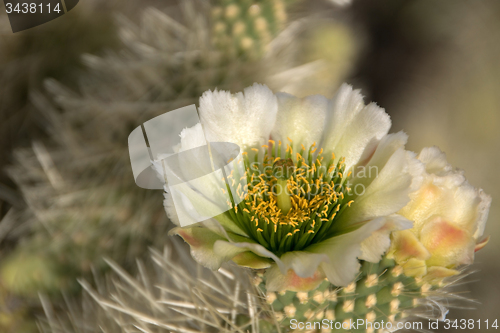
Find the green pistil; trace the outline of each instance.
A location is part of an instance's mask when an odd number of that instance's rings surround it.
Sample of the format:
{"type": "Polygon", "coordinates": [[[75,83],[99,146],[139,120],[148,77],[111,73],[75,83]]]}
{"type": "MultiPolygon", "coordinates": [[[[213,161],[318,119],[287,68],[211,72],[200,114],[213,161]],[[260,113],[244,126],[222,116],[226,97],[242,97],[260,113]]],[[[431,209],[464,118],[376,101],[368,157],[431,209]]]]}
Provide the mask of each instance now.
{"type": "Polygon", "coordinates": [[[287,180],[279,179],[278,179],[276,184],[277,190],[277,204],[278,206],[281,210],[284,215],[285,215],[289,212],[292,207],[292,203],[290,195],[288,194],[287,185],[287,180]]]}
{"type": "Polygon", "coordinates": [[[289,212],[292,207],[292,203],[290,194],[288,192],[288,180],[293,174],[295,170],[295,166],[291,158],[285,159],[280,159],[276,161],[273,165],[273,174],[277,179],[276,187],[277,205],[285,216],[289,212]]]}
{"type": "Polygon", "coordinates": [[[264,145],[264,154],[259,154],[258,149],[252,149],[256,154],[255,164],[251,165],[248,156],[244,155],[248,188],[248,192],[242,202],[235,206],[229,211],[231,219],[254,240],[278,256],[290,251],[300,251],[312,244],[317,243],[334,236],[340,231],[336,222],[338,218],[350,205],[347,189],[342,186],[348,176],[343,158],[337,161],[333,153],[330,158],[323,159],[321,148],[315,156],[316,149],[315,144],[307,148],[302,145],[299,153],[291,154],[292,148],[287,145],[285,157],[281,155],[281,143],[270,140],[270,146],[264,145]]]}

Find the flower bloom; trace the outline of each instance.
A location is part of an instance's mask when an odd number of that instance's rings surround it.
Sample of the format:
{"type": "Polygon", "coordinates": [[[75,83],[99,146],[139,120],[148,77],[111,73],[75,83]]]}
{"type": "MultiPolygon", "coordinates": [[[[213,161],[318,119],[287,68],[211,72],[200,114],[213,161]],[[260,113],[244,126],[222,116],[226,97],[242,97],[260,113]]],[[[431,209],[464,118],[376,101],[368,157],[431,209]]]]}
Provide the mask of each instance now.
{"type": "Polygon", "coordinates": [[[491,198],[480,189],[476,189],[466,181],[463,172],[454,170],[446,160],[445,154],[435,147],[422,149],[417,158],[426,165],[423,183],[420,189],[410,195],[412,201],[398,213],[415,222],[413,229],[395,232],[389,255],[402,265],[407,275],[422,276],[431,281],[454,275],[460,273],[455,268],[461,265],[473,263],[475,252],[486,245],[488,238],[481,240],[488,215],[491,198]]]}
{"type": "MultiPolygon", "coordinates": [[[[344,286],[352,282],[359,270],[359,259],[378,262],[390,245],[391,231],[411,228],[413,223],[398,212],[410,202],[410,195],[420,187],[424,170],[423,164],[417,160],[415,154],[404,149],[408,137],[403,133],[388,134],[391,124],[389,116],[379,107],[372,103],[365,106],[361,93],[344,84],[332,100],[321,96],[309,96],[301,99],[285,93],[273,94],[266,86],[255,84],[236,95],[225,91],[206,91],[200,99],[199,114],[202,123],[182,131],[178,152],[202,145],[202,141],[235,143],[243,149],[246,169],[247,191],[236,193],[244,199],[237,205],[230,205],[231,209],[211,219],[191,226],[174,228],[172,233],[180,235],[190,246],[193,257],[201,264],[212,269],[218,269],[223,262],[231,260],[239,265],[259,269],[266,268],[266,282],[268,291],[291,290],[310,290],[326,278],[334,285],[344,286]],[[291,167],[280,174],[278,167],[291,167]]],[[[165,206],[170,219],[178,224],[177,212],[180,208],[189,211],[189,207],[174,206],[171,194],[165,193],[165,206]]]]}

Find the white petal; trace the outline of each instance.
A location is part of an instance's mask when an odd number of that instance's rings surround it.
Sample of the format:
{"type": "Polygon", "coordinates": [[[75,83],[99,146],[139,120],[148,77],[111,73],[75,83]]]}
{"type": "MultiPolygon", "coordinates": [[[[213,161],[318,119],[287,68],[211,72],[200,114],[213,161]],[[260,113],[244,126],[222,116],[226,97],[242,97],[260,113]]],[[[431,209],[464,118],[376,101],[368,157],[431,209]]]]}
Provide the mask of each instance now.
{"type": "Polygon", "coordinates": [[[361,242],[368,238],[375,231],[381,228],[386,219],[378,218],[367,223],[358,229],[354,231],[338,236],[326,240],[308,247],[305,251],[316,253],[326,254],[329,259],[329,263],[321,263],[320,266],[330,282],[337,286],[345,286],[352,282],[359,270],[360,265],[358,259],[361,254],[361,242]]]}
{"type": "Polygon", "coordinates": [[[165,190],[165,200],[164,204],[167,211],[167,215],[178,225],[185,226],[204,221],[218,216],[230,209],[229,197],[227,193],[222,191],[223,182],[222,171],[218,171],[184,182],[183,179],[172,176],[167,176],[169,183],[165,190]]]}
{"type": "Polygon", "coordinates": [[[267,143],[272,129],[275,123],[277,111],[277,100],[274,94],[265,85],[255,84],[242,92],[233,95],[229,92],[225,91],[208,91],[204,93],[200,99],[199,113],[206,137],[209,142],[231,142],[240,145],[243,149],[259,146],[267,143]]]}
{"type": "Polygon", "coordinates": [[[480,240],[478,239],[483,235],[485,227],[486,222],[488,218],[489,212],[490,207],[492,199],[490,195],[485,194],[480,188],[479,192],[480,202],[478,206],[478,218],[477,223],[476,230],[473,235],[476,240],[480,240]]]}
{"type": "Polygon", "coordinates": [[[165,170],[168,182],[165,191],[169,193],[166,204],[167,212],[176,222],[183,226],[199,222],[219,215],[231,208],[227,203],[230,198],[228,193],[224,189],[226,184],[223,180],[222,170],[213,170],[209,149],[206,143],[201,123],[192,127],[184,129],[180,134],[181,140],[177,153],[164,159],[154,161],[153,165],[161,171],[165,170]]]}
{"type": "Polygon", "coordinates": [[[358,258],[370,262],[376,263],[380,261],[383,254],[385,254],[391,243],[390,236],[391,232],[399,230],[404,230],[412,228],[413,222],[399,215],[394,214],[385,218],[385,222],[381,228],[372,233],[373,234],[361,243],[361,247],[362,255],[358,258]]]}
{"type": "Polygon", "coordinates": [[[452,191],[452,200],[450,205],[445,206],[441,212],[441,215],[470,232],[476,240],[482,236],[488,215],[491,202],[491,197],[487,195],[480,189],[476,189],[466,181],[456,188],[446,189],[444,191],[448,192],[452,191]]]}
{"type": "Polygon", "coordinates": [[[248,237],[248,235],[236,225],[228,213],[223,213],[215,217],[202,222],[203,225],[210,230],[216,233],[225,236],[227,239],[229,236],[227,232],[231,232],[239,236],[248,237]]]}
{"type": "Polygon", "coordinates": [[[414,192],[418,190],[422,185],[424,181],[425,177],[425,167],[416,157],[416,153],[410,151],[406,151],[406,158],[408,162],[408,171],[412,178],[412,182],[410,186],[410,192],[414,192]]]}
{"type": "Polygon", "coordinates": [[[176,226],[180,226],[179,218],[174,204],[173,199],[170,193],[166,192],[164,192],[164,203],[163,201],[164,206],[167,216],[176,226]]]}
{"type": "Polygon", "coordinates": [[[381,171],[379,170],[378,176],[368,185],[363,193],[363,188],[359,189],[354,188],[353,191],[359,194],[352,205],[340,216],[336,224],[339,230],[355,223],[371,220],[378,217],[394,214],[406,205],[410,200],[409,195],[412,191],[412,183],[415,176],[410,173],[414,171],[410,167],[411,163],[408,159],[413,157],[402,148],[399,148],[389,159],[381,171]]]}
{"type": "Polygon", "coordinates": [[[423,148],[417,158],[424,163],[426,168],[426,172],[436,174],[442,175],[447,173],[452,170],[452,166],[448,163],[446,158],[446,154],[439,149],[440,148],[433,146],[435,147],[431,147],[423,148]]]}
{"type": "Polygon", "coordinates": [[[297,145],[303,144],[307,147],[311,145],[315,142],[319,144],[323,134],[329,100],[325,97],[319,95],[309,96],[302,99],[286,93],[277,93],[278,105],[278,110],[275,127],[272,132],[271,136],[277,143],[279,139],[283,142],[287,142],[287,138],[291,138],[296,146],[293,147],[295,151],[297,145]]]}
{"type": "Polygon", "coordinates": [[[207,144],[205,136],[201,123],[199,123],[194,126],[190,128],[186,128],[181,131],[180,136],[181,139],[179,149],[178,151],[185,151],[197,147],[203,146],[207,144]]]}
{"type": "Polygon", "coordinates": [[[408,139],[408,135],[401,131],[400,132],[388,135],[382,139],[373,155],[367,164],[368,165],[376,166],[380,169],[384,166],[392,155],[399,149],[404,147],[408,139]]]}
{"type": "MultiPolygon", "coordinates": [[[[361,185],[365,187],[369,186],[373,180],[377,177],[379,173],[385,166],[394,153],[400,149],[403,148],[407,141],[408,137],[404,132],[398,132],[400,133],[390,134],[384,137],[378,145],[376,150],[368,162],[363,163],[353,167],[353,176],[351,180],[352,184],[351,188],[356,186],[360,188],[361,185]]],[[[353,193],[353,199],[356,199],[356,193],[353,193]]]]}
{"type": "Polygon", "coordinates": [[[359,161],[369,157],[374,151],[378,143],[389,131],[391,124],[390,118],[383,109],[372,103],[365,107],[362,98],[358,90],[353,91],[351,86],[344,84],[332,101],[327,120],[323,141],[321,146],[327,153],[334,152],[337,158],[346,157],[346,167],[349,168],[358,163],[359,161]]]}

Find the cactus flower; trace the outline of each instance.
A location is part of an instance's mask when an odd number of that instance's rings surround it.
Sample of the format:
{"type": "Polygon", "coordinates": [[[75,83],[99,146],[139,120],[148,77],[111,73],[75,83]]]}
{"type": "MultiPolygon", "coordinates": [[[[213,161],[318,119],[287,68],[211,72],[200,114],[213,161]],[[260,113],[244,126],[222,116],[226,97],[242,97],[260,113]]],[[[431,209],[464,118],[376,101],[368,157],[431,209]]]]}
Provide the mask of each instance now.
{"type": "MultiPolygon", "coordinates": [[[[202,145],[202,141],[236,143],[243,151],[248,187],[246,192],[238,191],[243,200],[224,213],[206,221],[191,226],[174,228],[171,233],[180,235],[190,246],[192,255],[199,263],[214,270],[219,268],[223,262],[231,260],[240,265],[258,269],[266,268],[267,291],[291,290],[296,291],[313,289],[326,278],[334,285],[345,286],[353,281],[360,268],[359,259],[378,263],[390,244],[389,234],[393,231],[412,228],[412,221],[397,213],[410,202],[410,194],[419,188],[424,167],[414,154],[403,149],[408,137],[403,133],[388,134],[392,122],[385,111],[373,103],[365,105],[360,92],[344,84],[332,100],[321,96],[309,96],[301,99],[285,93],[273,94],[266,86],[256,84],[235,95],[225,91],[207,91],[201,96],[199,110],[201,123],[180,133],[179,152],[202,145]],[[288,167],[280,173],[282,166],[288,167]]],[[[175,224],[179,208],[189,212],[189,207],[174,206],[171,195],[167,191],[165,202],[167,213],[175,224]]]]}
{"type": "Polygon", "coordinates": [[[423,183],[420,189],[410,195],[411,201],[398,213],[415,222],[411,230],[399,231],[394,233],[390,254],[400,264],[404,267],[406,275],[423,276],[430,280],[434,280],[460,273],[455,268],[465,264],[471,264],[474,259],[474,252],[480,249],[486,245],[488,238],[482,239],[490,205],[492,199],[480,189],[476,189],[467,182],[462,172],[452,169],[451,165],[447,162],[445,154],[435,147],[422,149],[417,158],[425,165],[425,171],[423,183]]]}

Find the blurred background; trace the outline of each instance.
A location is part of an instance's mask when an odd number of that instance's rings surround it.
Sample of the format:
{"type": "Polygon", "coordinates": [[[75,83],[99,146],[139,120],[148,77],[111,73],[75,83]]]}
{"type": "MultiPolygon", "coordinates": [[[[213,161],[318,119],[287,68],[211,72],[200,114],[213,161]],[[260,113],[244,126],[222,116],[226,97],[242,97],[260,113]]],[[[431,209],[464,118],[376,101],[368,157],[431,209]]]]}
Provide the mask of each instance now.
{"type": "Polygon", "coordinates": [[[76,279],[105,275],[109,269],[102,258],[110,258],[131,274],[137,273],[136,259],[149,257],[148,248],[163,248],[169,241],[168,230],[172,227],[163,210],[161,191],[141,190],[133,181],[127,149],[127,135],[139,124],[163,112],[194,103],[203,91],[216,88],[238,91],[254,82],[265,83],[275,91],[284,91],[301,96],[320,93],[330,98],[343,81],[362,89],[366,102],[375,101],[389,113],[393,122],[392,133],[403,129],[410,137],[407,149],[419,152],[423,147],[436,145],[446,152],[450,163],[464,170],[470,183],[494,197],[485,233],[493,236],[487,247],[478,253],[471,270],[478,271],[467,278],[463,296],[478,301],[469,309],[453,309],[448,318],[497,319],[500,305],[499,217],[500,178],[496,163],[500,163],[500,2],[495,0],[476,1],[468,0],[356,0],[352,2],[325,0],[189,0],[109,1],[87,0],[62,17],[40,26],[13,35],[2,4],[0,13],[0,332],[36,332],[44,326],[36,321],[46,316],[47,308],[40,300],[50,300],[53,312],[64,311],[70,299],[79,299],[82,291],[76,279]]]}

